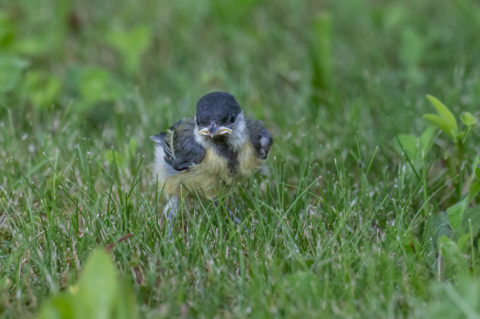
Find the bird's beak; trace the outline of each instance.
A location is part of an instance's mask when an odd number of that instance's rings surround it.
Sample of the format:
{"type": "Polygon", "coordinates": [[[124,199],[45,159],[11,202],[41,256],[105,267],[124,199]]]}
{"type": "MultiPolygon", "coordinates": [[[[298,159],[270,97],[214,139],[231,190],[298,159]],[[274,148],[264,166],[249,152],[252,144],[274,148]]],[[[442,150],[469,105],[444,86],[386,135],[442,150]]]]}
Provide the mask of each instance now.
{"type": "Polygon", "coordinates": [[[233,133],[232,129],[222,126],[221,127],[220,125],[213,135],[214,136],[225,135],[229,135],[233,133]]]}
{"type": "Polygon", "coordinates": [[[223,126],[221,126],[217,127],[216,123],[212,122],[209,127],[206,127],[200,130],[199,131],[199,135],[204,136],[215,137],[213,136],[227,135],[232,134],[233,130],[227,127],[223,126]]]}

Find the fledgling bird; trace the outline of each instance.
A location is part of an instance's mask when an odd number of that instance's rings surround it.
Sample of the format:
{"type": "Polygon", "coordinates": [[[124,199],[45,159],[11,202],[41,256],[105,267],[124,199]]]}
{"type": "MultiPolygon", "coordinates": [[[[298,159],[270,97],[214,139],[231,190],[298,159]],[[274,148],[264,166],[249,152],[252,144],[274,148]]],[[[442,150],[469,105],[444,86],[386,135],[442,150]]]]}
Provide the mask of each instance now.
{"type": "Polygon", "coordinates": [[[162,187],[167,198],[165,213],[170,221],[175,214],[178,207],[178,201],[182,188],[202,195],[209,199],[215,199],[223,187],[230,186],[241,177],[250,175],[259,169],[266,158],[273,142],[272,136],[259,120],[246,119],[238,103],[231,94],[224,92],[212,92],[202,97],[197,103],[195,116],[191,118],[184,118],[172,126],[166,132],[150,137],[156,143],[154,168],[158,179],[158,183],[162,187]]]}

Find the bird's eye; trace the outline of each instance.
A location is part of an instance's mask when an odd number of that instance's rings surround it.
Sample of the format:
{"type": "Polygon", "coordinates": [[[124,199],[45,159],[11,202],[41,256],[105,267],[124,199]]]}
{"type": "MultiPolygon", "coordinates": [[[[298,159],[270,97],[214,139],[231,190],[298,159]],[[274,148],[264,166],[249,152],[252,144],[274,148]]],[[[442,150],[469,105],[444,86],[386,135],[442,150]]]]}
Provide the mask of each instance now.
{"type": "Polygon", "coordinates": [[[230,115],[229,121],[231,121],[229,122],[233,124],[235,122],[236,118],[234,115],[230,115]]]}

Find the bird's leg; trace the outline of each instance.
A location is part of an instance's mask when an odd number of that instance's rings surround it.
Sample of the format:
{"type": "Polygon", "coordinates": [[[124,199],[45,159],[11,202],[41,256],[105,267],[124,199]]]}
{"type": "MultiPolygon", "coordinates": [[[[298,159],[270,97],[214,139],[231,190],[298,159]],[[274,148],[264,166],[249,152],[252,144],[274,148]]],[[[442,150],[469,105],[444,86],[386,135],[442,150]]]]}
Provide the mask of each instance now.
{"type": "Polygon", "coordinates": [[[238,225],[241,224],[241,220],[229,209],[228,208],[228,212],[231,219],[234,223],[238,225]]]}
{"type": "Polygon", "coordinates": [[[255,143],[255,147],[257,151],[259,157],[264,160],[266,159],[271,147],[273,140],[269,132],[265,130],[265,131],[260,134],[257,139],[257,142],[255,143]]]}
{"type": "MultiPolygon", "coordinates": [[[[233,211],[229,209],[227,209],[229,216],[231,220],[234,224],[239,225],[241,224],[241,221],[239,217],[237,217],[233,211]]],[[[219,205],[219,201],[217,200],[216,199],[214,203],[217,208],[219,205]]],[[[243,226],[243,229],[248,231],[249,232],[246,228],[244,224],[243,226]]]]}
{"type": "Polygon", "coordinates": [[[178,210],[178,198],[175,196],[171,196],[173,197],[169,197],[167,202],[165,205],[164,210],[164,214],[167,219],[168,226],[169,230],[168,237],[171,239],[172,236],[173,222],[178,210]]]}
{"type": "Polygon", "coordinates": [[[232,210],[228,209],[228,212],[231,220],[237,225],[241,225],[244,231],[246,231],[249,235],[251,231],[244,225],[242,223],[240,219],[241,218],[238,218],[232,210]]]}

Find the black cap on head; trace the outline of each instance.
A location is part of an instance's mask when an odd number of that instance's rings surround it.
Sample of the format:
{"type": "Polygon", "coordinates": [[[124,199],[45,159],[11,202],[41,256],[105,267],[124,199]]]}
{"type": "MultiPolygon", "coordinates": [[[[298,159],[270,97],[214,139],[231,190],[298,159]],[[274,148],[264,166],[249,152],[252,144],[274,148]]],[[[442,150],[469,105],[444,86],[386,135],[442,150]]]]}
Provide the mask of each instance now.
{"type": "Polygon", "coordinates": [[[207,94],[198,100],[197,105],[196,118],[198,123],[208,125],[212,121],[217,121],[219,124],[228,122],[229,118],[233,116],[235,117],[242,111],[238,103],[235,99],[234,96],[226,92],[213,92],[207,94]]]}

